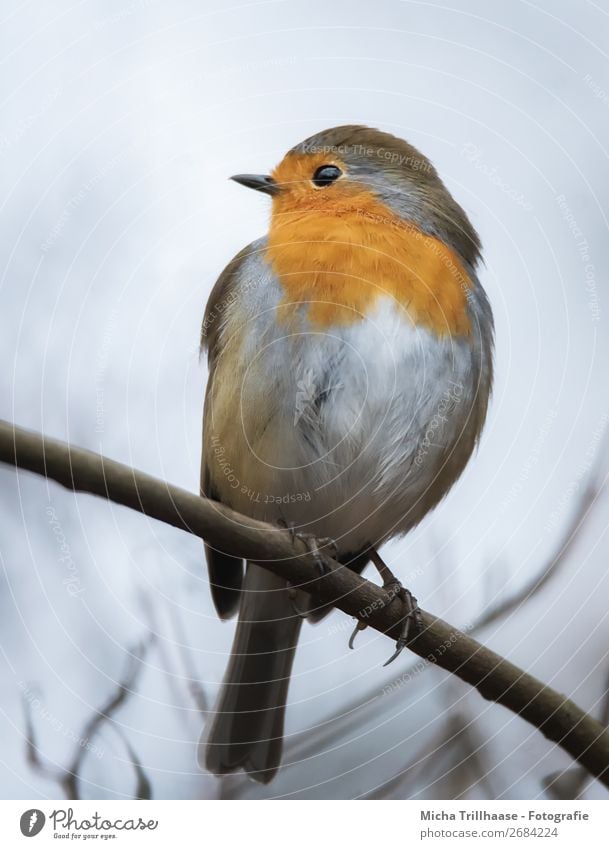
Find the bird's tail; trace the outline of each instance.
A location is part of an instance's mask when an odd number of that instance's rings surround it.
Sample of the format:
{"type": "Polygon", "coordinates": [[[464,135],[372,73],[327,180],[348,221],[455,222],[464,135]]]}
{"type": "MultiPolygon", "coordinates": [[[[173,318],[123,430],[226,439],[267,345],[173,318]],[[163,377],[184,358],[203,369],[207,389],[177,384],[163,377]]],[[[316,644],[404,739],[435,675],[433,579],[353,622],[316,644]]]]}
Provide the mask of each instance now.
{"type": "Polygon", "coordinates": [[[210,729],[202,739],[206,769],[217,775],[223,775],[241,768],[262,784],[270,782],[278,770],[282,756],[284,716],[290,676],[302,620],[295,612],[287,594],[286,581],[251,562],[247,567],[238,622],[230,660],[218,702],[210,721],[210,729]]]}

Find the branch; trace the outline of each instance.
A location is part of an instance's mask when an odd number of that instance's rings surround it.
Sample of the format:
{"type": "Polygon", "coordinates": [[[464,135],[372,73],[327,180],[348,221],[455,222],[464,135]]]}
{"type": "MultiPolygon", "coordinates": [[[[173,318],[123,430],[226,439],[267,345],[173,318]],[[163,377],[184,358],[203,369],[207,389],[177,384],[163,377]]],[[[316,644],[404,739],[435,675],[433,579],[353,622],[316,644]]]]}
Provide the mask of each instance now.
{"type": "MultiPolygon", "coordinates": [[[[403,610],[399,599],[390,600],[382,589],[326,556],[331,571],[320,577],[313,555],[301,540],[292,538],[289,532],[239,514],[216,502],[200,497],[118,462],[0,421],[0,460],[55,480],[70,490],[90,493],[123,505],[202,538],[214,547],[233,555],[262,564],[271,571],[314,594],[319,603],[332,605],[395,640],[399,636],[403,610]]],[[[609,788],[609,732],[597,721],[568,699],[473,639],[428,612],[422,611],[423,631],[408,644],[411,650],[475,687],[483,697],[506,707],[536,727],[550,740],[558,744],[609,788]]]]}
{"type": "MultiPolygon", "coordinates": [[[[584,767],[579,766],[564,770],[556,771],[545,777],[543,784],[547,794],[556,800],[567,800],[580,799],[593,779],[584,767]]],[[[601,712],[600,721],[605,727],[609,726],[609,676],[606,683],[601,712]]]]}
{"type": "MultiPolygon", "coordinates": [[[[28,696],[28,691],[24,692],[23,705],[25,718],[26,760],[33,770],[44,777],[57,782],[64,791],[68,800],[80,800],[78,785],[82,764],[89,748],[90,742],[104,722],[111,722],[115,713],[133,691],[145,655],[154,638],[151,632],[147,638],[130,650],[128,668],[115,693],[102,708],[95,710],[92,716],[86,723],[80,736],[76,739],[75,754],[69,765],[65,767],[52,765],[44,760],[41,756],[35,733],[32,712],[32,703],[28,696]]],[[[113,724],[115,731],[125,746],[136,777],[135,799],[152,799],[150,783],[145,773],[139,758],[118,726],[113,724]]]]}

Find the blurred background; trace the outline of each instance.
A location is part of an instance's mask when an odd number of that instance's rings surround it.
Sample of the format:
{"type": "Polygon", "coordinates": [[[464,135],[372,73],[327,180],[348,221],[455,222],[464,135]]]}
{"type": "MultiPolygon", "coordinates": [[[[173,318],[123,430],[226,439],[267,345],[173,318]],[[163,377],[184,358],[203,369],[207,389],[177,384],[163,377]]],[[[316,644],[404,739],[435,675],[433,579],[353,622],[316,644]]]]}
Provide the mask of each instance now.
{"type": "MultiPolygon", "coordinates": [[[[425,607],[477,637],[607,722],[609,670],[607,445],[609,340],[607,329],[609,80],[609,15],[593,2],[396,2],[273,2],[60,1],[3,3],[0,33],[0,237],[1,335],[0,416],[110,456],[194,491],[198,488],[201,410],[207,371],[197,352],[203,306],[217,275],[236,251],[266,231],[270,202],[226,180],[231,173],[268,171],[292,145],[323,127],[362,122],[406,138],[430,158],[481,234],[485,260],[480,276],[493,305],[497,330],[496,388],[481,447],[450,496],[411,535],[386,547],[385,558],[425,607]]],[[[381,667],[392,645],[369,629],[347,650],[352,621],[336,611],[315,628],[305,624],[291,684],[284,768],[267,788],[237,776],[219,782],[196,765],[196,742],[222,678],[235,624],[216,620],[199,540],[99,499],[70,493],[43,479],[2,466],[0,545],[0,795],[6,798],[50,797],[123,798],[138,794],[164,798],[606,798],[606,791],[576,770],[566,754],[517,717],[406,652],[388,670],[381,667]]]]}

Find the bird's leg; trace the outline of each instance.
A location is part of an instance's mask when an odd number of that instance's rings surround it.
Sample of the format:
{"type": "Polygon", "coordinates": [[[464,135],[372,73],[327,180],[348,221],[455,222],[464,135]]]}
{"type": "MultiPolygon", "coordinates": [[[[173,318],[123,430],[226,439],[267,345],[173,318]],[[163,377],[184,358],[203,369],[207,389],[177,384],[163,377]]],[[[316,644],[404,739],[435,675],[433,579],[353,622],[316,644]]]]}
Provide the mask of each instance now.
{"type": "Polygon", "coordinates": [[[416,634],[422,630],[422,621],[420,609],[418,605],[417,600],[409,590],[403,587],[401,583],[395,576],[384,562],[376,550],[372,548],[370,552],[370,557],[383,581],[383,587],[388,593],[390,601],[397,596],[402,601],[404,608],[404,615],[402,621],[402,631],[396,643],[396,648],[393,654],[383,665],[387,666],[395,660],[407,644],[412,624],[416,634]]]}
{"type": "Polygon", "coordinates": [[[337,556],[338,550],[337,542],[329,537],[317,537],[313,534],[296,531],[294,524],[288,522],[281,517],[277,521],[278,524],[289,531],[293,542],[296,539],[300,539],[305,545],[313,557],[320,574],[322,576],[328,573],[330,570],[320,551],[321,548],[331,548],[335,557],[337,556]]]}

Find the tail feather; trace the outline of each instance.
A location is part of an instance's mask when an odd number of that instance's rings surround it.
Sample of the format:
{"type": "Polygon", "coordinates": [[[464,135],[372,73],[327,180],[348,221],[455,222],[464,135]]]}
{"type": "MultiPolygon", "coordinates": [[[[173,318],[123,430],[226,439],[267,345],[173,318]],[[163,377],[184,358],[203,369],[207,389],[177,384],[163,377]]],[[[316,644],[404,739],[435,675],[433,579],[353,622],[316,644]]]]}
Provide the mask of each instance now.
{"type": "Polygon", "coordinates": [[[205,763],[208,770],[219,776],[243,768],[257,781],[269,783],[279,768],[282,753],[284,717],[290,676],[302,620],[295,612],[287,595],[285,581],[251,562],[247,567],[238,622],[230,660],[218,703],[213,714],[205,745],[205,763]]]}

